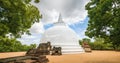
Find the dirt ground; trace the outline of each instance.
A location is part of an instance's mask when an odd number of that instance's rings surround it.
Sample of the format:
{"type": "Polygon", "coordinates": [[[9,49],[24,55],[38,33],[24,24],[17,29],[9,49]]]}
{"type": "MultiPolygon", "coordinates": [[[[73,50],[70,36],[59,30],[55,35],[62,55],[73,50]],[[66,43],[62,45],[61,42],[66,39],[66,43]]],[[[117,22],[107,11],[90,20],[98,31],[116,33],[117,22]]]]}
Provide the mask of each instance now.
{"type": "Polygon", "coordinates": [[[0,53],[0,58],[4,58],[17,56],[24,56],[25,54],[25,52],[6,52],[4,53],[0,53]]]}
{"type": "MultiPolygon", "coordinates": [[[[91,53],[87,53],[73,54],[64,54],[60,56],[54,56],[48,55],[47,58],[49,59],[49,63],[120,63],[120,52],[114,51],[92,51],[91,53]]],[[[14,52],[10,53],[0,53],[0,58],[3,58],[16,56],[20,56],[25,54],[25,52],[14,52]]]]}

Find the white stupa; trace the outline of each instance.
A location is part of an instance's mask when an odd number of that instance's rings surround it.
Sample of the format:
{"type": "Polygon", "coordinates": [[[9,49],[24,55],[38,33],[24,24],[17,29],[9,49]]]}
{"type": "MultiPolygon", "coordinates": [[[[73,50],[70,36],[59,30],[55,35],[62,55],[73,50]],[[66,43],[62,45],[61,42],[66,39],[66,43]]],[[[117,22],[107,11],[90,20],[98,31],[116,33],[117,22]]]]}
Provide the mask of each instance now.
{"type": "Polygon", "coordinates": [[[54,23],[54,26],[45,31],[42,37],[40,42],[42,43],[47,42],[49,42],[47,41],[51,42],[51,45],[54,46],[58,46],[62,47],[62,51],[63,55],[65,53],[79,53],[84,52],[83,48],[80,46],[78,40],[79,42],[79,39],[75,32],[66,25],[63,21],[61,15],[59,15],[59,17],[58,22],[54,23]]]}

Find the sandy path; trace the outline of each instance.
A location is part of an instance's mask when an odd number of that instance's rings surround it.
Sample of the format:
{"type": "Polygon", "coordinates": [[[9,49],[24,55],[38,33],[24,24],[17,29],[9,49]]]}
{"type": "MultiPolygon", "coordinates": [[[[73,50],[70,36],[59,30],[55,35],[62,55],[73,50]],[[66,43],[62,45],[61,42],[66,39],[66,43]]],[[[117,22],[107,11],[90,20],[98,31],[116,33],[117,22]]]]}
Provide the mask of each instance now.
{"type": "Polygon", "coordinates": [[[10,52],[6,53],[0,53],[0,58],[4,58],[17,56],[21,56],[25,55],[25,52],[10,52]]]}
{"type": "Polygon", "coordinates": [[[59,56],[46,56],[49,58],[50,62],[48,63],[120,63],[120,52],[110,51],[93,51],[92,53],[88,53],[74,54],[70,54],[59,56]]]}
{"type": "MultiPolygon", "coordinates": [[[[92,53],[88,53],[74,54],[67,54],[59,56],[52,56],[48,55],[47,58],[48,58],[50,62],[48,63],[120,63],[120,52],[112,51],[93,51],[92,53]]],[[[3,58],[16,56],[20,56],[25,54],[25,52],[14,52],[10,53],[0,53],[0,58],[3,58]]]]}

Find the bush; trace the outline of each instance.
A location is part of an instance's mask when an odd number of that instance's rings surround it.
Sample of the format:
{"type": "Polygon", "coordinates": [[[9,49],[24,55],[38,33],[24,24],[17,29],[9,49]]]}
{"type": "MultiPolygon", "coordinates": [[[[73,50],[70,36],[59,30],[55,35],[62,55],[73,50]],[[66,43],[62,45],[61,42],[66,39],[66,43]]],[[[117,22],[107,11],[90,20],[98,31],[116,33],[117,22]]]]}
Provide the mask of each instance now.
{"type": "Polygon", "coordinates": [[[13,52],[22,51],[26,51],[31,48],[35,48],[36,46],[36,44],[31,44],[30,46],[26,45],[22,45],[21,42],[16,40],[17,39],[12,39],[0,37],[0,52],[13,52]]]}
{"type": "Polygon", "coordinates": [[[89,43],[93,51],[94,50],[113,50],[112,44],[99,42],[91,42],[89,43]]]}
{"type": "Polygon", "coordinates": [[[106,41],[102,38],[94,38],[95,41],[93,42],[89,41],[91,40],[87,38],[83,38],[85,39],[79,40],[79,44],[82,45],[83,42],[88,42],[88,43],[90,46],[92,50],[119,50],[120,52],[120,45],[116,46],[114,45],[117,45],[110,42],[104,42],[106,41]]]}

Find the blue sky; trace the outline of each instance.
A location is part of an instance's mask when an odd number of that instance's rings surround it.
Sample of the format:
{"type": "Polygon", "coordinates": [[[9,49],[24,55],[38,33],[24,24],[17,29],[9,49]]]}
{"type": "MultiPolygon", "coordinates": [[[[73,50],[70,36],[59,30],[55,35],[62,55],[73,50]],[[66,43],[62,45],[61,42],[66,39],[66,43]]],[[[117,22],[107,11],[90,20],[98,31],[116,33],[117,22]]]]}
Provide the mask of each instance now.
{"type": "Polygon", "coordinates": [[[84,33],[85,32],[88,25],[88,22],[89,18],[87,16],[83,21],[79,21],[73,24],[69,25],[70,28],[73,29],[80,38],[81,39],[86,37],[84,33]]]}
{"type": "Polygon", "coordinates": [[[27,34],[22,35],[22,37],[17,40],[21,41],[23,44],[27,44],[28,45],[34,43],[39,44],[40,42],[40,40],[42,36],[46,30],[53,26],[53,22],[54,23],[58,21],[58,17],[60,13],[62,16],[63,21],[74,31],[76,32],[76,33],[79,37],[81,39],[86,37],[85,34],[85,33],[87,26],[89,18],[86,16],[88,15],[86,10],[85,9],[85,5],[91,0],[41,0],[40,3],[36,4],[36,3],[31,2],[31,4],[35,5],[39,10],[43,17],[42,20],[41,18],[39,23],[37,23],[33,24],[31,28],[30,29],[31,35],[25,35],[27,34]]]}

